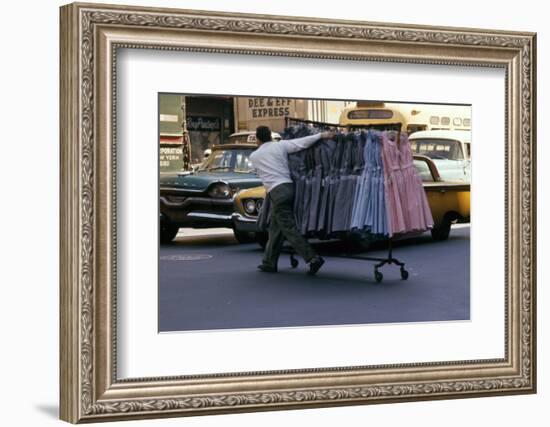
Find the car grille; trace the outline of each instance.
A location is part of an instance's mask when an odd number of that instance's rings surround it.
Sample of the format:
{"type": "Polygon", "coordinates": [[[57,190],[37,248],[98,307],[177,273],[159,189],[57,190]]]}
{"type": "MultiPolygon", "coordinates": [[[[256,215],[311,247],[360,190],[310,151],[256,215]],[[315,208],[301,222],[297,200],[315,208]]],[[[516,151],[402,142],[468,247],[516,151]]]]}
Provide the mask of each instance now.
{"type": "Polygon", "coordinates": [[[218,204],[204,203],[196,201],[190,204],[187,208],[190,211],[195,211],[215,213],[222,214],[229,214],[233,213],[233,204],[218,204]]]}

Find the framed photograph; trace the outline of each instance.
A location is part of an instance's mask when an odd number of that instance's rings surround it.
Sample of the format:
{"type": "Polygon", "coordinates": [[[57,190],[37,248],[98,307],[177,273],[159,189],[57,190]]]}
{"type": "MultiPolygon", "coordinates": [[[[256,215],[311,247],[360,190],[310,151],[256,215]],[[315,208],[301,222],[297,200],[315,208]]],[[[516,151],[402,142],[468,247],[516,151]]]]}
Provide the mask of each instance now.
{"type": "Polygon", "coordinates": [[[536,35],[532,33],[119,6],[74,3],[61,8],[60,113],[61,157],[60,418],[72,423],[532,393],[536,392],[536,35]]]}

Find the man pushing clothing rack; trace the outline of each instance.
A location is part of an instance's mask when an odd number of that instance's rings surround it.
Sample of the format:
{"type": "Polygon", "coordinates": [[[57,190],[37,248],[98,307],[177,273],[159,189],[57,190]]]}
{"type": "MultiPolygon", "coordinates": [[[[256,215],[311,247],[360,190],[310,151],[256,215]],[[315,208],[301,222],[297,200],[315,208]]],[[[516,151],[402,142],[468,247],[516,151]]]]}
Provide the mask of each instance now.
{"type": "Polygon", "coordinates": [[[270,128],[266,126],[259,126],[256,131],[256,136],[259,146],[250,156],[250,160],[262,181],[272,206],[270,223],[268,230],[268,241],[266,245],[262,263],[258,268],[264,272],[277,272],[278,259],[282,250],[285,238],[294,249],[309,265],[308,274],[315,274],[323,266],[324,261],[300,233],[297,228],[293,209],[294,195],[294,186],[288,165],[288,154],[308,148],[322,138],[332,138],[334,134],[330,132],[325,132],[301,138],[276,142],[272,141],[270,128]]]}

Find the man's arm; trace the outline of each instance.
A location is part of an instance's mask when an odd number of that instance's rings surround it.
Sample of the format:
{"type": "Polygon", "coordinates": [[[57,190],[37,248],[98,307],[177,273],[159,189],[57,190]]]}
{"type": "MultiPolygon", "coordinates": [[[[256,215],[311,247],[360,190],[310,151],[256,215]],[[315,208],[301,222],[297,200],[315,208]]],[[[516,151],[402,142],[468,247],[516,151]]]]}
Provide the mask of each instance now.
{"type": "Polygon", "coordinates": [[[333,136],[332,132],[324,132],[309,136],[288,140],[282,140],[276,144],[281,144],[287,153],[293,153],[305,149],[309,147],[322,138],[329,138],[333,136]]]}

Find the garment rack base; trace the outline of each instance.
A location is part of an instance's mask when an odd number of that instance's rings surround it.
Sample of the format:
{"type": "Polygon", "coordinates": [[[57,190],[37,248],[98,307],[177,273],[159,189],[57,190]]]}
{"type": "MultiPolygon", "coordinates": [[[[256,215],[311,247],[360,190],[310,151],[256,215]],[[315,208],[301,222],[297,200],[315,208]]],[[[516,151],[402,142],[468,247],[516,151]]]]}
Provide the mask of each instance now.
{"type": "MultiPolygon", "coordinates": [[[[400,267],[401,280],[407,280],[409,276],[408,272],[405,268],[405,263],[393,257],[393,252],[392,242],[391,238],[388,242],[388,256],[384,258],[378,257],[361,256],[354,254],[330,255],[324,257],[329,258],[337,258],[354,259],[366,261],[378,261],[374,266],[374,277],[377,283],[383,282],[383,274],[378,270],[383,266],[387,264],[394,264],[400,267]]],[[[292,268],[296,268],[299,264],[299,260],[295,256],[294,250],[290,247],[290,263],[292,268]]]]}

